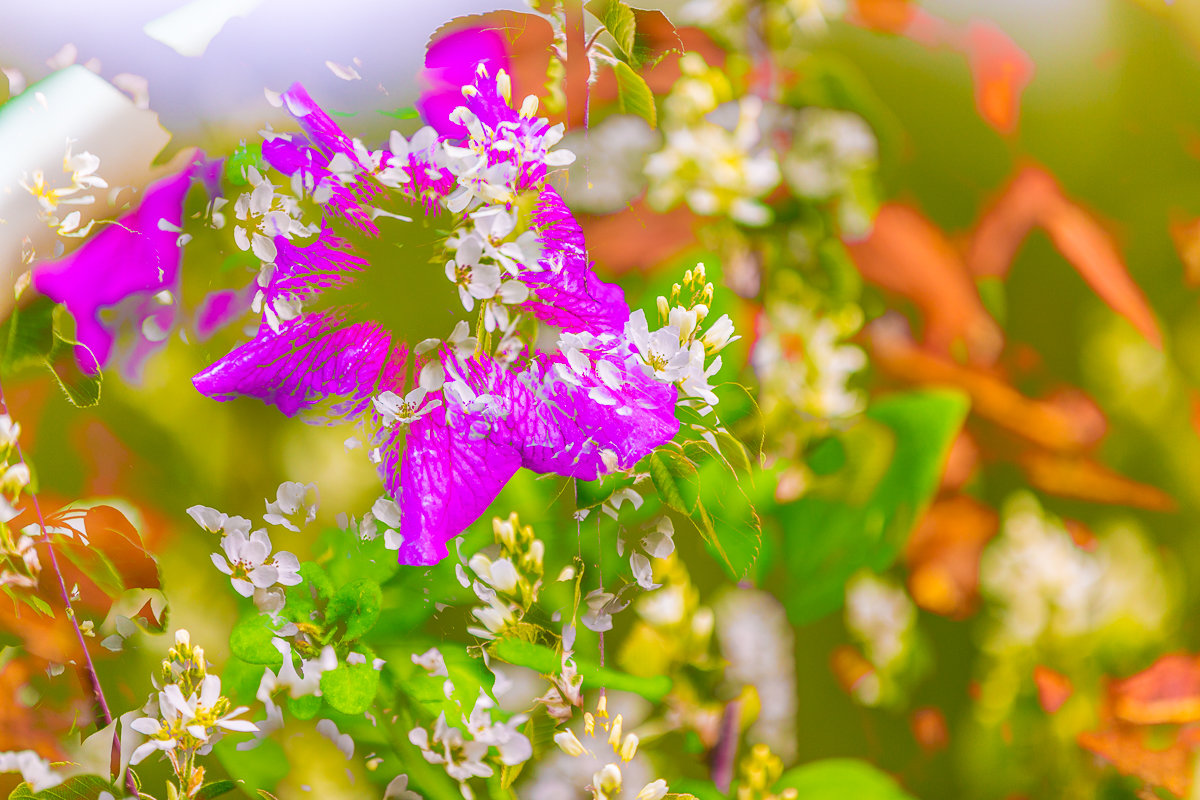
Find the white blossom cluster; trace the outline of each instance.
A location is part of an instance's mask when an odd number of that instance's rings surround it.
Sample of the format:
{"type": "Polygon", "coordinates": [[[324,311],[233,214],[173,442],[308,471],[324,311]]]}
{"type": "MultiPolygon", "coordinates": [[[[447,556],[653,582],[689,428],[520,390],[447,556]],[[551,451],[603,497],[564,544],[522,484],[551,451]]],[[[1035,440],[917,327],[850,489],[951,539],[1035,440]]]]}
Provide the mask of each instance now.
{"type": "MultiPolygon", "coordinates": [[[[220,534],[220,551],[210,555],[214,567],[230,577],[233,588],[244,597],[252,597],[260,611],[276,614],[284,605],[283,587],[298,585],[301,581],[298,558],[289,551],[272,552],[273,546],[266,529],[251,530],[251,521],[245,518],[227,515],[215,509],[203,506],[193,506],[186,511],[205,530],[220,534]]],[[[299,532],[298,520],[301,526],[315,519],[318,504],[315,485],[286,482],[279,486],[275,501],[267,501],[264,522],[299,532]]]]}
{"type": "Polygon", "coordinates": [[[852,378],[867,367],[867,357],[862,349],[848,342],[861,325],[861,311],[854,305],[835,313],[818,314],[801,303],[781,300],[769,305],[750,359],[762,387],[761,404],[765,413],[770,414],[782,409],[794,409],[807,418],[817,420],[836,420],[862,413],[866,405],[866,396],[851,385],[852,378]]]}
{"type": "Polygon", "coordinates": [[[28,487],[32,477],[29,467],[19,455],[17,445],[21,430],[19,423],[14,422],[8,414],[0,414],[0,585],[27,589],[36,587],[41,570],[41,564],[36,547],[40,530],[37,526],[30,526],[19,532],[12,530],[8,523],[18,516],[17,504],[21,495],[28,487]]]}
{"type": "Polygon", "coordinates": [[[1032,647],[1039,644],[1067,643],[1110,630],[1135,640],[1151,636],[1165,624],[1170,603],[1170,586],[1160,560],[1144,537],[1131,526],[1121,526],[1099,537],[1091,552],[1078,545],[1061,521],[1042,509],[1034,496],[1023,493],[1012,496],[1004,505],[1002,531],[986,549],[980,564],[980,586],[997,623],[986,645],[993,652],[1032,647]]]}
{"type": "Polygon", "coordinates": [[[658,299],[659,314],[663,327],[651,332],[642,309],[632,312],[624,333],[635,349],[638,361],[661,381],[678,385],[685,398],[697,400],[703,415],[719,402],[709,381],[721,368],[720,352],[731,342],[741,338],[734,335],[734,325],[727,314],[710,323],[702,333],[700,328],[707,320],[714,293],[713,286],[707,279],[703,263],[699,263],[695,268],[686,272],[682,284],[674,284],[670,301],[663,296],[658,299]]]}
{"type": "MultiPolygon", "coordinates": [[[[72,210],[63,215],[60,206],[94,205],[97,199],[91,189],[108,189],[108,183],[96,173],[100,165],[100,158],[87,151],[74,154],[68,140],[63,160],[63,171],[69,178],[69,184],[61,187],[48,187],[46,175],[39,169],[21,179],[21,186],[37,201],[39,218],[55,230],[58,235],[80,239],[91,232],[95,219],[83,224],[80,210],[72,210]]],[[[32,261],[34,254],[30,252],[28,260],[32,261]]]]}
{"type": "Polygon", "coordinates": [[[542,763],[528,789],[528,796],[536,800],[576,795],[581,789],[594,800],[616,800],[623,797],[632,797],[636,800],[662,800],[670,790],[663,779],[651,779],[646,763],[638,756],[639,736],[625,730],[623,713],[609,717],[607,695],[600,694],[595,713],[586,712],[578,729],[565,728],[555,734],[554,740],[561,754],[542,763]],[[626,784],[640,787],[634,795],[624,794],[626,784]]]}
{"type": "Polygon", "coordinates": [[[174,765],[189,764],[192,756],[207,754],[226,732],[255,732],[257,728],[254,723],[239,718],[249,707],[235,707],[222,695],[220,677],[207,673],[207,666],[202,648],[192,645],[187,630],[178,630],[175,641],[156,683],[160,690],[149,699],[143,710],[144,716],[131,721],[128,728],[145,738],[132,752],[130,763],[137,764],[155,752],[164,752],[174,765]]]}
{"type": "Polygon", "coordinates": [[[483,605],[472,609],[472,616],[482,625],[469,628],[470,633],[484,639],[494,639],[516,626],[535,603],[541,591],[543,575],[544,543],[535,536],[531,527],[521,525],[515,512],[505,519],[493,518],[494,545],[474,554],[466,563],[476,577],[468,583],[483,605]]]}
{"type": "Polygon", "coordinates": [[[471,778],[493,776],[496,765],[515,766],[529,760],[533,755],[532,743],[518,729],[528,718],[521,713],[503,721],[493,721],[491,711],[496,705],[482,690],[469,716],[463,715],[460,728],[447,723],[445,712],[440,713],[432,728],[414,727],[408,734],[409,741],[419,749],[427,762],[442,766],[450,777],[459,783],[461,793],[466,800],[473,800],[474,793],[469,783],[471,778]]]}
{"type": "Polygon", "coordinates": [[[863,571],[853,577],[846,585],[845,617],[847,629],[862,645],[866,659],[874,670],[854,685],[853,692],[856,698],[866,705],[873,706],[882,702],[899,672],[903,670],[915,646],[917,613],[915,605],[903,587],[888,579],[863,571]]]}

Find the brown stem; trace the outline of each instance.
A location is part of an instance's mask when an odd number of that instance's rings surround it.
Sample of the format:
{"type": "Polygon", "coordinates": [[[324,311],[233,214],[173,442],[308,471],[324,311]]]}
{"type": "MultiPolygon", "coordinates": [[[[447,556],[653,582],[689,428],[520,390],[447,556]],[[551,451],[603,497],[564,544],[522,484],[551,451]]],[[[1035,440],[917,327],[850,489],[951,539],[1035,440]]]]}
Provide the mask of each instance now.
{"type": "MultiPolygon", "coordinates": [[[[96,729],[101,730],[112,723],[112,717],[99,678],[87,647],[86,640],[78,622],[58,561],[56,551],[50,539],[36,492],[29,492],[42,533],[41,539],[46,548],[59,589],[66,615],[72,626],[82,654],[84,665],[77,670],[81,673],[81,681],[92,696],[94,704],[94,712],[97,718],[96,729]]],[[[0,385],[0,413],[9,413],[2,387],[0,385]]],[[[113,750],[119,761],[120,743],[118,732],[114,731],[113,750]]],[[[126,785],[136,797],[136,787],[131,774],[126,773],[126,785]]],[[[19,441],[14,441],[15,448],[21,463],[26,463],[19,441]]]]}
{"type": "Polygon", "coordinates": [[[564,5],[567,58],[565,72],[565,83],[566,105],[568,127],[573,128],[586,117],[587,97],[587,85],[590,74],[590,63],[585,41],[583,0],[565,0],[564,5]]]}

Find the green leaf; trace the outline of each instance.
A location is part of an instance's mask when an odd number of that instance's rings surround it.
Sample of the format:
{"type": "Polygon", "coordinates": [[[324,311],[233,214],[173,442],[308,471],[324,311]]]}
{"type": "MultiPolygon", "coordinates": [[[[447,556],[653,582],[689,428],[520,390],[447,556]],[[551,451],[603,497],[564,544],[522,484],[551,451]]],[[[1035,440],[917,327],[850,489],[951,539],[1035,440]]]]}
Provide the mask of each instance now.
{"type": "Polygon", "coordinates": [[[667,506],[682,513],[691,514],[696,510],[700,489],[699,478],[696,468],[683,454],[668,447],[658,448],[647,457],[647,465],[652,481],[662,500],[667,506]]]}
{"type": "Polygon", "coordinates": [[[321,673],[320,684],[323,699],[334,709],[347,715],[358,715],[368,710],[373,703],[379,683],[379,671],[374,668],[368,659],[367,663],[353,664],[341,664],[333,670],[321,673]]]}
{"type": "Polygon", "coordinates": [[[80,368],[76,352],[79,343],[73,339],[70,316],[66,311],[47,298],[38,296],[26,306],[14,308],[5,326],[3,354],[0,358],[0,372],[5,374],[16,373],[36,366],[50,370],[69,401],[78,408],[96,406],[100,400],[101,372],[89,373],[80,368]]]}
{"type": "Polygon", "coordinates": [[[359,578],[371,578],[381,585],[397,575],[399,567],[394,551],[388,551],[382,531],[372,540],[363,540],[355,527],[348,529],[332,528],[323,532],[315,544],[313,550],[315,560],[324,565],[324,571],[331,585],[341,586],[359,578]]]}
{"type": "Polygon", "coordinates": [[[379,110],[379,113],[399,120],[419,119],[419,113],[414,107],[403,107],[391,111],[379,110]]]}
{"type": "Polygon", "coordinates": [[[596,480],[590,481],[576,480],[577,493],[576,502],[579,509],[593,508],[600,505],[621,489],[631,486],[635,478],[629,473],[616,473],[603,476],[596,480]]]}
{"type": "Polygon", "coordinates": [[[244,785],[272,789],[287,776],[291,769],[286,752],[278,742],[269,737],[263,738],[257,747],[251,750],[237,750],[236,745],[240,738],[226,737],[216,744],[213,751],[227,773],[235,780],[242,781],[244,785]]]}
{"type": "Polygon", "coordinates": [[[618,61],[612,65],[618,88],[618,108],[621,113],[639,116],[653,128],[657,128],[657,113],[653,94],[645,81],[634,69],[624,62],[618,61]]]}
{"type": "Polygon", "coordinates": [[[796,791],[795,800],[842,800],[849,797],[858,800],[913,800],[912,796],[903,790],[894,779],[866,762],[853,759],[825,759],[786,771],[773,790],[776,794],[791,788],[796,791]]]}
{"type": "Polygon", "coordinates": [[[194,796],[198,800],[209,800],[213,798],[219,797],[237,788],[239,784],[235,781],[226,779],[212,782],[202,786],[194,796]]]}
{"type": "Polygon", "coordinates": [[[255,141],[249,144],[243,143],[230,154],[225,163],[225,176],[227,181],[234,186],[244,186],[248,183],[244,173],[247,167],[253,167],[261,172],[265,172],[268,167],[262,155],[261,142],[255,141]]]}
{"type": "Polygon", "coordinates": [[[323,698],[313,695],[307,695],[299,698],[292,698],[288,700],[288,707],[293,716],[299,719],[312,719],[319,713],[323,705],[323,698]]]}
{"type": "MultiPolygon", "coordinates": [[[[576,666],[583,679],[584,688],[605,688],[634,693],[654,702],[662,700],[672,689],[673,681],[665,675],[646,677],[636,676],[576,658],[576,666]]],[[[512,664],[526,667],[542,674],[555,674],[561,669],[561,656],[553,649],[544,645],[512,639],[499,639],[491,644],[491,653],[497,658],[512,664]]]]}
{"type": "Polygon", "coordinates": [[[255,665],[269,666],[278,669],[282,664],[282,654],[272,643],[275,633],[271,628],[265,615],[246,616],[236,624],[230,633],[230,648],[233,654],[243,661],[255,665]]]}
{"type": "Polygon", "coordinates": [[[698,473],[699,498],[691,518],[704,537],[709,548],[728,570],[735,581],[744,578],[756,561],[761,545],[761,522],[735,471],[721,454],[706,442],[694,442],[685,446],[685,452],[698,473]]]}
{"type": "Polygon", "coordinates": [[[50,355],[54,346],[54,302],[45,297],[39,297],[24,307],[14,307],[5,327],[3,356],[0,360],[0,372],[7,374],[43,364],[50,355]]]}
{"type": "Polygon", "coordinates": [[[719,430],[714,433],[718,449],[721,455],[734,471],[746,475],[750,474],[753,469],[747,449],[743,443],[729,432],[724,430],[719,430]]]}
{"type": "Polygon", "coordinates": [[[616,43],[616,56],[635,69],[654,66],[668,54],[674,52],[682,52],[683,44],[674,26],[662,11],[630,7],[621,0],[592,0],[584,7],[601,22],[616,43]]]}
{"type": "Polygon", "coordinates": [[[342,636],[342,641],[355,641],[371,630],[380,615],[382,604],[382,592],[379,584],[368,578],[363,578],[340,588],[330,601],[326,610],[326,625],[332,625],[343,621],[345,625],[345,630],[342,636]]]}
{"type": "Polygon", "coordinates": [[[637,21],[632,9],[620,0],[591,0],[584,7],[595,16],[614,40],[619,51],[626,61],[632,60],[637,30],[637,21]]]}
{"type": "Polygon", "coordinates": [[[968,408],[967,397],[955,392],[929,391],[890,395],[872,404],[863,423],[843,438],[847,453],[845,466],[820,481],[800,501],[779,507],[777,515],[785,533],[783,544],[784,565],[792,587],[785,600],[792,622],[806,624],[838,609],[844,600],[844,583],[859,569],[884,570],[894,561],[934,493],[951,444],[960,429],[968,408]],[[879,455],[892,450],[886,467],[876,466],[879,455]]]}
{"type": "Polygon", "coordinates": [[[107,791],[111,793],[121,794],[108,779],[93,775],[83,775],[68,778],[62,783],[35,793],[27,783],[20,783],[9,796],[9,800],[94,800],[102,792],[107,791]]]}
{"type": "Polygon", "coordinates": [[[306,561],[301,563],[298,571],[302,579],[301,583],[288,587],[285,591],[286,598],[285,613],[294,621],[312,622],[314,613],[324,614],[327,605],[334,592],[333,584],[321,566],[314,562],[306,561]]]}

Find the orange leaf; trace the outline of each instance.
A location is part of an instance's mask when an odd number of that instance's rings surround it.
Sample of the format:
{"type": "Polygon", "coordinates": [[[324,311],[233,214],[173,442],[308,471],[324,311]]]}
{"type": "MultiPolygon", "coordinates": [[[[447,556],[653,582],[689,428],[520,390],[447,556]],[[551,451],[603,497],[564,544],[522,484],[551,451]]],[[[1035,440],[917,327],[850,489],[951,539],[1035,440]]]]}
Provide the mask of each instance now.
{"type": "Polygon", "coordinates": [[[1162,787],[1179,797],[1186,795],[1191,785],[1191,750],[1177,741],[1164,749],[1151,749],[1143,742],[1141,732],[1134,728],[1119,727],[1110,730],[1080,733],[1077,740],[1082,747],[1109,761],[1120,773],[1136,777],[1154,786],[1162,787]]]}
{"type": "Polygon", "coordinates": [[[1026,167],[1021,170],[1000,193],[980,218],[971,239],[967,255],[967,263],[971,273],[976,276],[1004,277],[1008,274],[1019,247],[1049,207],[1059,202],[1061,196],[1057,183],[1049,173],[1039,167],[1026,167]]]}
{"type": "Polygon", "coordinates": [[[978,587],[980,555],[986,543],[997,532],[998,515],[990,508],[965,494],[934,501],[906,544],[904,557],[909,573],[908,585],[915,602],[923,609],[943,615],[962,619],[972,611],[978,587]]]}
{"type": "Polygon", "coordinates": [[[867,28],[892,33],[900,33],[908,26],[918,11],[909,0],[857,0],[852,9],[852,21],[867,28]]]}
{"type": "Polygon", "coordinates": [[[962,42],[972,72],[977,110],[987,123],[1002,133],[1012,133],[1016,128],[1020,110],[1021,95],[1033,77],[1034,64],[1027,54],[1006,34],[990,22],[974,21],[968,24],[962,42]]]}
{"type": "Polygon", "coordinates": [[[991,371],[961,365],[923,351],[902,331],[888,319],[884,318],[869,326],[867,334],[872,357],[879,368],[911,384],[957,387],[971,396],[972,413],[1027,440],[1056,451],[1078,451],[1095,443],[1103,433],[1103,426],[1097,426],[1097,413],[1080,414],[1079,407],[1060,408],[1057,401],[1044,401],[1027,398],[991,371]]]}
{"type": "Polygon", "coordinates": [[[1157,511],[1170,511],[1176,509],[1176,503],[1168,494],[1154,487],[1131,480],[1087,457],[1030,449],[1019,456],[1018,462],[1030,483],[1037,488],[1055,495],[1094,502],[1130,506],[1157,511]]]}
{"type": "Polygon", "coordinates": [[[1200,659],[1186,654],[1168,654],[1158,659],[1151,667],[1126,679],[1115,681],[1109,686],[1109,699],[1113,716],[1123,721],[1136,724],[1177,724],[1200,721],[1200,659]]]}
{"type": "Polygon", "coordinates": [[[1099,296],[1115,311],[1123,316],[1150,342],[1157,347],[1162,347],[1162,338],[1157,323],[1144,295],[1132,279],[1114,243],[1106,231],[1087,213],[1079,207],[1064,200],[1045,214],[1042,221],[1055,246],[1099,296]]]}
{"type": "Polygon", "coordinates": [[[938,353],[949,354],[956,342],[964,342],[973,361],[985,363],[992,361],[1003,344],[1002,332],[983,306],[973,282],[956,250],[943,233],[916,210],[903,205],[889,204],[880,209],[870,235],[863,239],[845,243],[864,280],[912,301],[922,313],[924,324],[924,344],[938,353]]]}
{"type": "Polygon", "coordinates": [[[926,707],[915,710],[911,716],[910,723],[914,736],[918,743],[927,753],[943,749],[948,745],[949,739],[948,727],[944,715],[939,708],[926,707]]]}
{"type": "Polygon", "coordinates": [[[1177,220],[1170,222],[1169,231],[1178,254],[1184,266],[1184,275],[1185,283],[1191,287],[1200,286],[1200,217],[1189,220],[1177,220]]]}
{"type": "Polygon", "coordinates": [[[1063,705],[1073,692],[1073,687],[1069,679],[1065,675],[1038,664],[1034,669],[1033,678],[1037,687],[1039,703],[1046,712],[1053,714],[1063,705]]]}
{"type": "Polygon", "coordinates": [[[626,208],[613,214],[581,217],[580,221],[588,246],[588,254],[602,268],[618,273],[630,270],[647,270],[680,254],[695,242],[699,218],[685,206],[679,206],[665,213],[659,213],[649,208],[643,199],[639,199],[626,208]]]}

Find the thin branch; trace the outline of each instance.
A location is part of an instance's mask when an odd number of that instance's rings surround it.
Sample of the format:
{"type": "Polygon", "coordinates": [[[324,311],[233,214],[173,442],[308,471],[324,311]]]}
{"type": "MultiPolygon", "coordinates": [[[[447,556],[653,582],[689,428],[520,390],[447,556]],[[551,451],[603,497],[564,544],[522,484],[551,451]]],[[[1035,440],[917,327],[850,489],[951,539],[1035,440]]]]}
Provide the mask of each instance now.
{"type": "MultiPolygon", "coordinates": [[[[96,729],[101,730],[112,723],[112,716],[97,673],[80,626],[60,567],[55,549],[51,541],[36,492],[29,492],[37,517],[41,533],[41,541],[45,545],[58,586],[66,615],[72,626],[82,654],[84,663],[81,670],[85,679],[85,689],[91,690],[97,718],[96,729]]],[[[131,773],[126,773],[126,785],[135,796],[138,794],[131,773]]],[[[0,386],[0,412],[7,414],[8,409],[2,386],[0,386]]],[[[14,440],[14,445],[20,462],[27,465],[19,440],[14,440]]],[[[118,733],[114,731],[113,751],[120,757],[120,742],[118,733]]]]}
{"type": "Polygon", "coordinates": [[[565,81],[566,104],[568,127],[574,127],[575,120],[583,121],[586,117],[587,95],[587,85],[590,75],[590,62],[585,41],[583,0],[565,0],[564,5],[566,44],[567,55],[565,81]]]}

